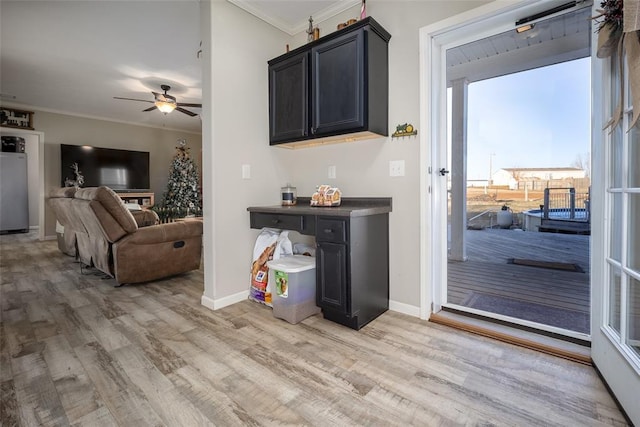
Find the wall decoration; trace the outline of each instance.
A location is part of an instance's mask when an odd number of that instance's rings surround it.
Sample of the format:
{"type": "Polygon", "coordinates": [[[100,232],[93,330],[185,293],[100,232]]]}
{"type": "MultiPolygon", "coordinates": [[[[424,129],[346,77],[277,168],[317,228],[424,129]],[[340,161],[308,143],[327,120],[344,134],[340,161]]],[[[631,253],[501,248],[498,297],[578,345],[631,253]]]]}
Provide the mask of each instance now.
{"type": "Polygon", "coordinates": [[[309,25],[307,30],[306,31],[307,35],[308,33],[308,39],[307,37],[308,42],[310,42],[314,40],[314,33],[313,20],[311,15],[309,18],[309,25]]]}
{"type": "Polygon", "coordinates": [[[417,129],[415,129],[413,125],[408,123],[407,123],[396,126],[396,131],[392,134],[392,138],[411,136],[414,136],[418,134],[417,129]]]}
{"type": "Polygon", "coordinates": [[[79,169],[78,163],[75,162],[69,167],[74,171],[75,179],[70,178],[65,176],[65,187],[74,187],[79,188],[84,185],[84,177],[82,173],[79,169]]]}
{"type": "Polygon", "coordinates": [[[20,110],[9,108],[2,108],[0,111],[0,126],[7,127],[34,130],[33,123],[33,118],[34,112],[30,111],[20,110]]]}

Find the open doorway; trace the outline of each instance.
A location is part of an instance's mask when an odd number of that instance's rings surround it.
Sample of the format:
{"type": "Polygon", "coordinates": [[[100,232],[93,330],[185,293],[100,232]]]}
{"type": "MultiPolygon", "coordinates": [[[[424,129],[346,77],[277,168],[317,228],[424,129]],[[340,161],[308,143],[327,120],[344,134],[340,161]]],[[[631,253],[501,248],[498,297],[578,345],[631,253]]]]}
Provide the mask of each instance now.
{"type": "Polygon", "coordinates": [[[447,196],[447,286],[445,307],[483,315],[587,340],[590,332],[590,274],[589,256],[590,214],[590,70],[591,10],[587,6],[533,21],[520,31],[511,30],[449,48],[446,54],[447,106],[449,111],[447,196]]]}

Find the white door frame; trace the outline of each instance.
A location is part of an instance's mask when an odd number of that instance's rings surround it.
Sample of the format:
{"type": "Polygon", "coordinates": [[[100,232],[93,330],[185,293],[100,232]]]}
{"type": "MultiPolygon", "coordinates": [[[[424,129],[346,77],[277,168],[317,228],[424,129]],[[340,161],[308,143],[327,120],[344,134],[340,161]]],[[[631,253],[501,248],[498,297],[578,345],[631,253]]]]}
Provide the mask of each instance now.
{"type": "Polygon", "coordinates": [[[544,0],[524,0],[512,2],[493,2],[422,28],[419,33],[420,75],[420,115],[421,127],[429,130],[420,134],[420,254],[420,318],[428,319],[431,314],[441,309],[442,294],[446,291],[446,258],[437,255],[446,252],[447,238],[445,228],[433,225],[446,223],[446,211],[447,193],[438,190],[441,177],[437,172],[440,168],[447,168],[446,153],[440,152],[438,142],[446,139],[446,117],[439,112],[446,111],[446,93],[441,93],[441,88],[446,87],[445,51],[454,39],[459,45],[462,38],[459,29],[464,28],[469,35],[469,42],[481,37],[493,35],[503,27],[505,31],[513,27],[513,23],[526,13],[526,9],[545,3],[544,0]],[[511,24],[505,25],[505,20],[511,24]]]}
{"type": "MultiPolygon", "coordinates": [[[[626,353],[630,350],[623,347],[609,325],[609,304],[611,280],[609,273],[610,267],[605,260],[608,256],[608,245],[611,238],[612,219],[610,213],[609,199],[606,189],[609,184],[610,170],[613,161],[610,157],[610,136],[604,126],[612,114],[611,101],[613,95],[611,91],[611,74],[608,60],[592,60],[592,181],[601,185],[592,185],[591,210],[594,217],[604,219],[600,221],[592,221],[591,272],[591,332],[592,338],[591,355],[593,362],[624,409],[627,415],[636,425],[640,425],[640,407],[637,403],[640,386],[640,367],[631,359],[638,358],[626,353]]],[[[592,55],[594,59],[598,36],[594,34],[592,41],[592,55]]],[[[628,124],[626,119],[619,125],[626,129],[628,124]]],[[[621,335],[625,337],[623,321],[621,322],[621,335]]],[[[622,251],[626,251],[626,245],[623,245],[622,251]]]]}

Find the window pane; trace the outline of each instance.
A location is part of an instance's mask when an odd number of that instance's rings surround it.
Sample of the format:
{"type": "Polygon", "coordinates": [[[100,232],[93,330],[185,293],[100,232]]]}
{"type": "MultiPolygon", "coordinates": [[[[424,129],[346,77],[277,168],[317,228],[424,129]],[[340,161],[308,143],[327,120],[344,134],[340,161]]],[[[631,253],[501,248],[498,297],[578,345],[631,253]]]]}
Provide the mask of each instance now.
{"type": "Polygon", "coordinates": [[[620,301],[621,275],[620,270],[614,267],[611,267],[610,279],[609,302],[609,318],[608,325],[620,334],[620,308],[621,306],[620,301]]]}
{"type": "Polygon", "coordinates": [[[627,265],[633,269],[640,272],[640,194],[636,193],[629,193],[629,200],[628,231],[628,260],[627,265]]]}
{"type": "Polygon", "coordinates": [[[628,336],[626,342],[640,357],[640,281],[630,278],[629,284],[628,307],[627,314],[628,312],[628,336]]]}
{"type": "Polygon", "coordinates": [[[610,100],[611,98],[610,113],[612,116],[619,104],[620,96],[620,74],[621,74],[618,60],[610,60],[611,70],[610,89],[611,93],[610,100]]]}
{"type": "Polygon", "coordinates": [[[634,188],[640,188],[640,118],[638,122],[629,132],[629,157],[628,155],[629,163],[629,187],[634,188]]]}
{"type": "Polygon", "coordinates": [[[622,125],[617,125],[611,136],[611,181],[610,188],[622,188],[622,182],[623,152],[622,148],[623,140],[623,134],[622,125]]]}
{"type": "Polygon", "coordinates": [[[611,229],[610,244],[609,257],[621,263],[622,228],[622,193],[615,193],[611,195],[612,199],[610,216],[611,220],[611,229]]]}

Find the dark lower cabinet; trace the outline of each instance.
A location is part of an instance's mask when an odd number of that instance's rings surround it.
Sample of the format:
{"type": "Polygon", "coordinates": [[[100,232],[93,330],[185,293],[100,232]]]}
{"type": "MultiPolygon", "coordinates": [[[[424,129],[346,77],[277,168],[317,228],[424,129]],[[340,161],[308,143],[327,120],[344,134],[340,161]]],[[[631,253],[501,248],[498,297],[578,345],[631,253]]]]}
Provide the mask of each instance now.
{"type": "Polygon", "coordinates": [[[325,318],[355,329],[359,329],[388,309],[389,288],[388,251],[388,214],[381,214],[345,219],[336,219],[318,216],[316,224],[316,239],[317,243],[316,260],[316,303],[321,308],[325,318]]]}
{"type": "Polygon", "coordinates": [[[323,242],[317,243],[316,260],[317,273],[316,284],[316,302],[318,306],[328,308],[343,313],[348,313],[350,309],[348,290],[347,273],[347,245],[323,242]]]}
{"type": "Polygon", "coordinates": [[[321,212],[324,208],[299,208],[293,207],[284,209],[264,208],[250,208],[250,224],[252,228],[272,227],[297,231],[303,234],[316,236],[316,303],[322,310],[324,318],[357,330],[387,310],[389,305],[389,230],[388,213],[391,209],[389,198],[388,210],[384,213],[361,215],[325,216],[312,214],[317,209],[321,212]]]}

